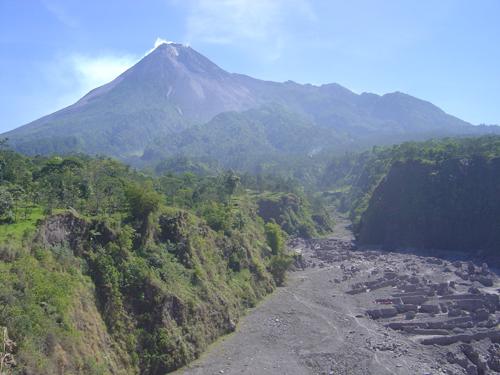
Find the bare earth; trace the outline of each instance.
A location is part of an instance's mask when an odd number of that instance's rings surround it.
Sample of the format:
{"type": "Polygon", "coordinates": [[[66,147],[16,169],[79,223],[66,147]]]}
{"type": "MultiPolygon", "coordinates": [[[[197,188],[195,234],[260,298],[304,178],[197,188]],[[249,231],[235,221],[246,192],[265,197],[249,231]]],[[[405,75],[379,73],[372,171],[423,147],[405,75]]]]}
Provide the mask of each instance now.
{"type": "Polygon", "coordinates": [[[333,238],[311,241],[295,240],[289,245],[303,254],[307,268],[291,273],[286,287],[281,288],[247,315],[239,324],[236,332],[213,345],[204,356],[176,373],[193,375],[228,374],[285,374],[289,375],[318,374],[338,375],[365,374],[497,374],[500,368],[500,333],[497,328],[499,310],[497,276],[484,266],[407,254],[354,249],[346,221],[340,220],[333,238]]]}

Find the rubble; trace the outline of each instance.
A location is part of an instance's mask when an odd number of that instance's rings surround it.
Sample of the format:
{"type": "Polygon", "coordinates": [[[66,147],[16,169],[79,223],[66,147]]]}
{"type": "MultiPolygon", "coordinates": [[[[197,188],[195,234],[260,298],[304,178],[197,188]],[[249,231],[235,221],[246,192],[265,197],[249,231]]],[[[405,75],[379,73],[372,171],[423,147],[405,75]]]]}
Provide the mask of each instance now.
{"type": "Polygon", "coordinates": [[[317,240],[315,254],[318,259],[330,265],[337,264],[342,274],[342,281],[339,285],[344,286],[346,294],[365,302],[365,313],[367,317],[404,336],[414,340],[424,346],[449,347],[450,351],[444,356],[443,361],[459,366],[467,374],[488,374],[494,371],[500,372],[500,346],[491,346],[500,343],[500,332],[497,328],[500,315],[500,304],[498,292],[490,292],[497,282],[497,275],[484,263],[479,266],[472,262],[450,261],[440,258],[379,251],[357,251],[352,243],[341,246],[338,242],[317,240]]]}

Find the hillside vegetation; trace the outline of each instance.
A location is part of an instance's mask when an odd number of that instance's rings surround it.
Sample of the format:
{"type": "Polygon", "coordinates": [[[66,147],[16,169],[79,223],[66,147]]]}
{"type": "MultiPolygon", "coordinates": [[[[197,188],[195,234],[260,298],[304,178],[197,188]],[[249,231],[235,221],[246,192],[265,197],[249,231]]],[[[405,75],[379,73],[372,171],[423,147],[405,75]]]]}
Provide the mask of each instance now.
{"type": "Polygon", "coordinates": [[[25,157],[2,147],[0,154],[0,324],[5,344],[1,352],[3,371],[15,374],[164,374],[194,359],[220,335],[233,331],[241,313],[285,281],[285,272],[293,259],[284,249],[286,234],[277,223],[288,229],[278,218],[260,218],[258,201],[264,196],[294,196],[298,216],[294,217],[293,225],[317,231],[305,198],[281,181],[251,179],[228,172],[215,176],[206,176],[166,174],[153,178],[110,159],[82,157],[25,157]]]}
{"type": "Polygon", "coordinates": [[[329,192],[340,208],[349,211],[360,243],[385,245],[395,247],[411,247],[490,252],[498,249],[500,221],[500,137],[489,137],[435,140],[421,143],[413,142],[385,148],[375,148],[370,152],[335,159],[328,167],[322,182],[323,186],[336,187],[329,192]]]}

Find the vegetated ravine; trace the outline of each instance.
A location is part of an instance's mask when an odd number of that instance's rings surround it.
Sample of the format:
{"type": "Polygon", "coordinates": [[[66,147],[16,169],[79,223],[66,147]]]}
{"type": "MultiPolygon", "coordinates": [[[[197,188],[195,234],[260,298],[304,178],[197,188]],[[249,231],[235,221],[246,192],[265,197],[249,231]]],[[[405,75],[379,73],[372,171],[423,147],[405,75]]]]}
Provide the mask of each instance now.
{"type": "Polygon", "coordinates": [[[437,373],[493,373],[499,369],[497,276],[483,261],[498,265],[499,170],[500,140],[497,136],[410,143],[332,159],[316,181],[314,190],[306,193],[297,181],[279,176],[226,173],[207,176],[165,173],[155,177],[106,158],[76,157],[25,157],[4,147],[0,152],[2,162],[0,276],[1,285],[2,371],[15,374],[136,374],[165,374],[193,361],[219,336],[238,331],[185,373],[326,373],[334,374],[437,373]],[[239,329],[237,325],[243,313],[285,282],[289,269],[294,270],[287,285],[250,313],[239,329]],[[351,217],[355,238],[347,228],[345,219],[339,218],[335,229],[325,206],[351,217]]]}
{"type": "Polygon", "coordinates": [[[498,272],[490,269],[485,261],[498,267],[500,196],[499,166],[500,138],[485,137],[477,139],[453,139],[406,144],[334,159],[327,170],[331,174],[323,177],[323,187],[334,184],[335,188],[323,193],[354,220],[355,241],[344,219],[338,219],[334,234],[326,239],[292,240],[289,247],[302,255],[302,261],[293,272],[289,283],[245,318],[238,331],[180,373],[187,374],[223,373],[296,374],[494,374],[500,372],[500,332],[498,328],[500,309],[498,272]]]}
{"type": "Polygon", "coordinates": [[[278,179],[254,180],[228,172],[217,176],[200,177],[190,174],[153,177],[106,158],[73,157],[29,158],[3,148],[0,152],[2,164],[0,247],[0,322],[3,344],[0,358],[3,372],[17,374],[165,374],[195,359],[215,339],[234,330],[241,314],[283,283],[287,268],[294,260],[284,247],[285,234],[312,237],[331,230],[331,221],[325,211],[311,211],[303,194],[278,179]]]}

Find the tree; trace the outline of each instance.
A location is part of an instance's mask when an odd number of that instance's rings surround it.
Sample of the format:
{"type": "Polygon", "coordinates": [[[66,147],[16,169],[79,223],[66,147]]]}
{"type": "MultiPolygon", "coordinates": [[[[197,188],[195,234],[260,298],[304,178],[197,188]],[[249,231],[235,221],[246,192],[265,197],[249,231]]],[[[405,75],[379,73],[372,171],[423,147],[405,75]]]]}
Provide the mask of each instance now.
{"type": "Polygon", "coordinates": [[[272,274],[273,278],[278,286],[282,286],[286,279],[286,272],[289,268],[293,262],[293,257],[286,255],[276,255],[271,258],[268,268],[269,272],[272,274]]]}
{"type": "Polygon", "coordinates": [[[0,186],[0,216],[4,217],[8,220],[12,220],[13,214],[14,202],[14,198],[9,190],[4,186],[0,186]]]}
{"type": "Polygon", "coordinates": [[[274,222],[268,222],[265,226],[266,239],[268,244],[271,248],[273,255],[279,255],[283,253],[284,247],[284,239],[283,232],[280,226],[274,222]]]}
{"type": "Polygon", "coordinates": [[[162,197],[153,188],[152,183],[149,181],[143,184],[133,183],[126,187],[125,195],[131,214],[133,218],[143,222],[147,219],[150,214],[159,208],[162,197]]]}
{"type": "Polygon", "coordinates": [[[225,174],[224,179],[224,185],[225,191],[229,196],[233,195],[236,191],[240,183],[240,177],[231,171],[225,174]]]}

